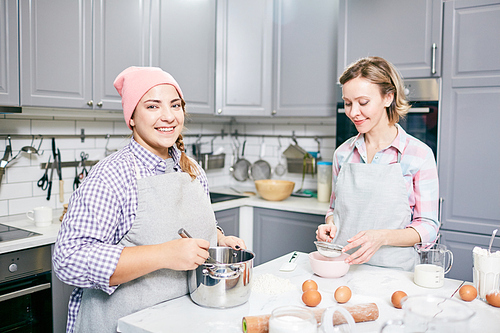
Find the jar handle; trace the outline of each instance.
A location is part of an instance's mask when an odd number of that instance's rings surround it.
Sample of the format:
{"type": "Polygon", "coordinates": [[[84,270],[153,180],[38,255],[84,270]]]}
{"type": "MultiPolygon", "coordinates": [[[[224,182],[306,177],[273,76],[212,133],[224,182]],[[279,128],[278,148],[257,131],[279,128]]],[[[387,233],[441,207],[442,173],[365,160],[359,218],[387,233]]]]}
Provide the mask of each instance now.
{"type": "Polygon", "coordinates": [[[355,323],[353,318],[351,314],[344,308],[340,306],[333,306],[328,308],[324,312],[322,316],[322,321],[320,332],[327,333],[333,333],[339,331],[334,328],[334,316],[335,312],[340,312],[346,320],[349,327],[349,332],[355,332],[355,323]]]}
{"type": "Polygon", "coordinates": [[[453,254],[450,250],[446,250],[446,254],[448,254],[449,258],[448,266],[444,273],[445,274],[446,274],[451,270],[453,262],[453,254]]]}

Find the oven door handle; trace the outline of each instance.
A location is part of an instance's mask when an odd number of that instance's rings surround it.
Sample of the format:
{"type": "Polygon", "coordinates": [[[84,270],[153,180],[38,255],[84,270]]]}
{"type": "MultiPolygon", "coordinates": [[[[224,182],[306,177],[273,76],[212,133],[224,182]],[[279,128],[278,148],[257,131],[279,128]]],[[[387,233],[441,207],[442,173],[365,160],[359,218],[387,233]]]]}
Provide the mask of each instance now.
{"type": "Polygon", "coordinates": [[[2,295],[0,295],[0,302],[1,302],[14,298],[19,297],[30,294],[47,289],[51,288],[51,283],[45,283],[39,285],[20,290],[6,294],[2,295]]]}

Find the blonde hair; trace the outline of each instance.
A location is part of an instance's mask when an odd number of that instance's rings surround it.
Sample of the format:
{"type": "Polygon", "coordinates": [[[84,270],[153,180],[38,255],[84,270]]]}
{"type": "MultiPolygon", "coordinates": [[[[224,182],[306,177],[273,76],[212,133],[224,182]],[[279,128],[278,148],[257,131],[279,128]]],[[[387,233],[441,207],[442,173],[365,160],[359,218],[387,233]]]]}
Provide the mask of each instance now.
{"type": "Polygon", "coordinates": [[[404,117],[408,112],[410,106],[406,99],[403,82],[400,75],[395,67],[388,61],[380,57],[365,57],[349,65],[340,77],[339,82],[343,85],[349,81],[358,77],[366,79],[372,83],[378,85],[382,96],[393,93],[394,97],[390,106],[386,108],[387,115],[390,123],[392,125],[398,122],[400,118],[404,117]]]}
{"type": "MultiPolygon", "coordinates": [[[[176,147],[181,151],[181,156],[180,161],[179,163],[182,171],[188,173],[191,177],[194,180],[200,173],[198,168],[196,164],[187,156],[185,152],[185,148],[182,134],[180,134],[175,143],[176,143],[176,147]]],[[[186,117],[186,109],[185,105],[186,105],[185,101],[181,98],[181,103],[184,114],[186,117]]]]}

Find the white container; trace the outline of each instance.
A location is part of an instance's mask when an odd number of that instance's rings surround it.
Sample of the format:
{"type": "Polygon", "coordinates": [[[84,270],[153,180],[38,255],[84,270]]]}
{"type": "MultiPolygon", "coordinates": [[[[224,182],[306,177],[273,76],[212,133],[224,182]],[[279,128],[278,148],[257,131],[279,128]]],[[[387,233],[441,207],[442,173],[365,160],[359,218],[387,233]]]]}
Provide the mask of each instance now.
{"type": "Polygon", "coordinates": [[[52,215],[52,208],[43,206],[39,206],[41,207],[35,207],[34,209],[27,212],[26,213],[27,218],[35,222],[36,227],[45,227],[51,225],[53,216],[52,215]]]}
{"type": "Polygon", "coordinates": [[[273,310],[269,322],[269,333],[291,333],[295,332],[300,333],[317,333],[317,322],[313,312],[307,308],[295,306],[283,306],[273,310]]]}
{"type": "Polygon", "coordinates": [[[478,292],[478,295],[481,300],[485,301],[487,294],[491,291],[500,288],[500,251],[498,251],[488,254],[488,250],[476,246],[473,250],[473,282],[478,292]]]}
{"type": "Polygon", "coordinates": [[[414,247],[416,255],[416,260],[414,270],[414,283],[422,287],[429,288],[441,288],[444,284],[444,275],[449,272],[452,267],[453,261],[453,255],[451,251],[447,249],[445,245],[434,243],[416,243],[414,247]]]}
{"type": "Polygon", "coordinates": [[[331,197],[332,189],[332,162],[320,161],[317,164],[317,198],[319,202],[329,202],[331,197]]]}

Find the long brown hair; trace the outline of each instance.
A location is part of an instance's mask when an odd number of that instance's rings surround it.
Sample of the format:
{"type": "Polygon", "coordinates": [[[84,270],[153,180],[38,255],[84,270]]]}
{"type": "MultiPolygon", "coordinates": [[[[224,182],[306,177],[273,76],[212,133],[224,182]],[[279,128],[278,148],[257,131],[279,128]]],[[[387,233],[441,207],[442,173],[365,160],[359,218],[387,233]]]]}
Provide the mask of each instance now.
{"type": "Polygon", "coordinates": [[[381,95],[384,96],[390,93],[394,94],[393,100],[390,106],[386,108],[387,115],[390,123],[392,125],[398,122],[400,118],[405,116],[410,108],[410,106],[406,99],[403,82],[396,68],[388,61],[380,57],[365,57],[348,66],[339,79],[339,82],[343,85],[349,81],[358,77],[366,79],[372,83],[378,85],[381,95]]]}
{"type": "MultiPolygon", "coordinates": [[[[182,171],[188,173],[191,177],[194,180],[200,173],[198,168],[196,164],[187,156],[185,152],[185,148],[182,134],[180,134],[176,141],[176,145],[177,147],[181,152],[181,156],[180,161],[179,163],[182,171]]],[[[184,114],[186,117],[186,109],[185,105],[186,105],[185,101],[181,98],[181,103],[184,114]]]]}

